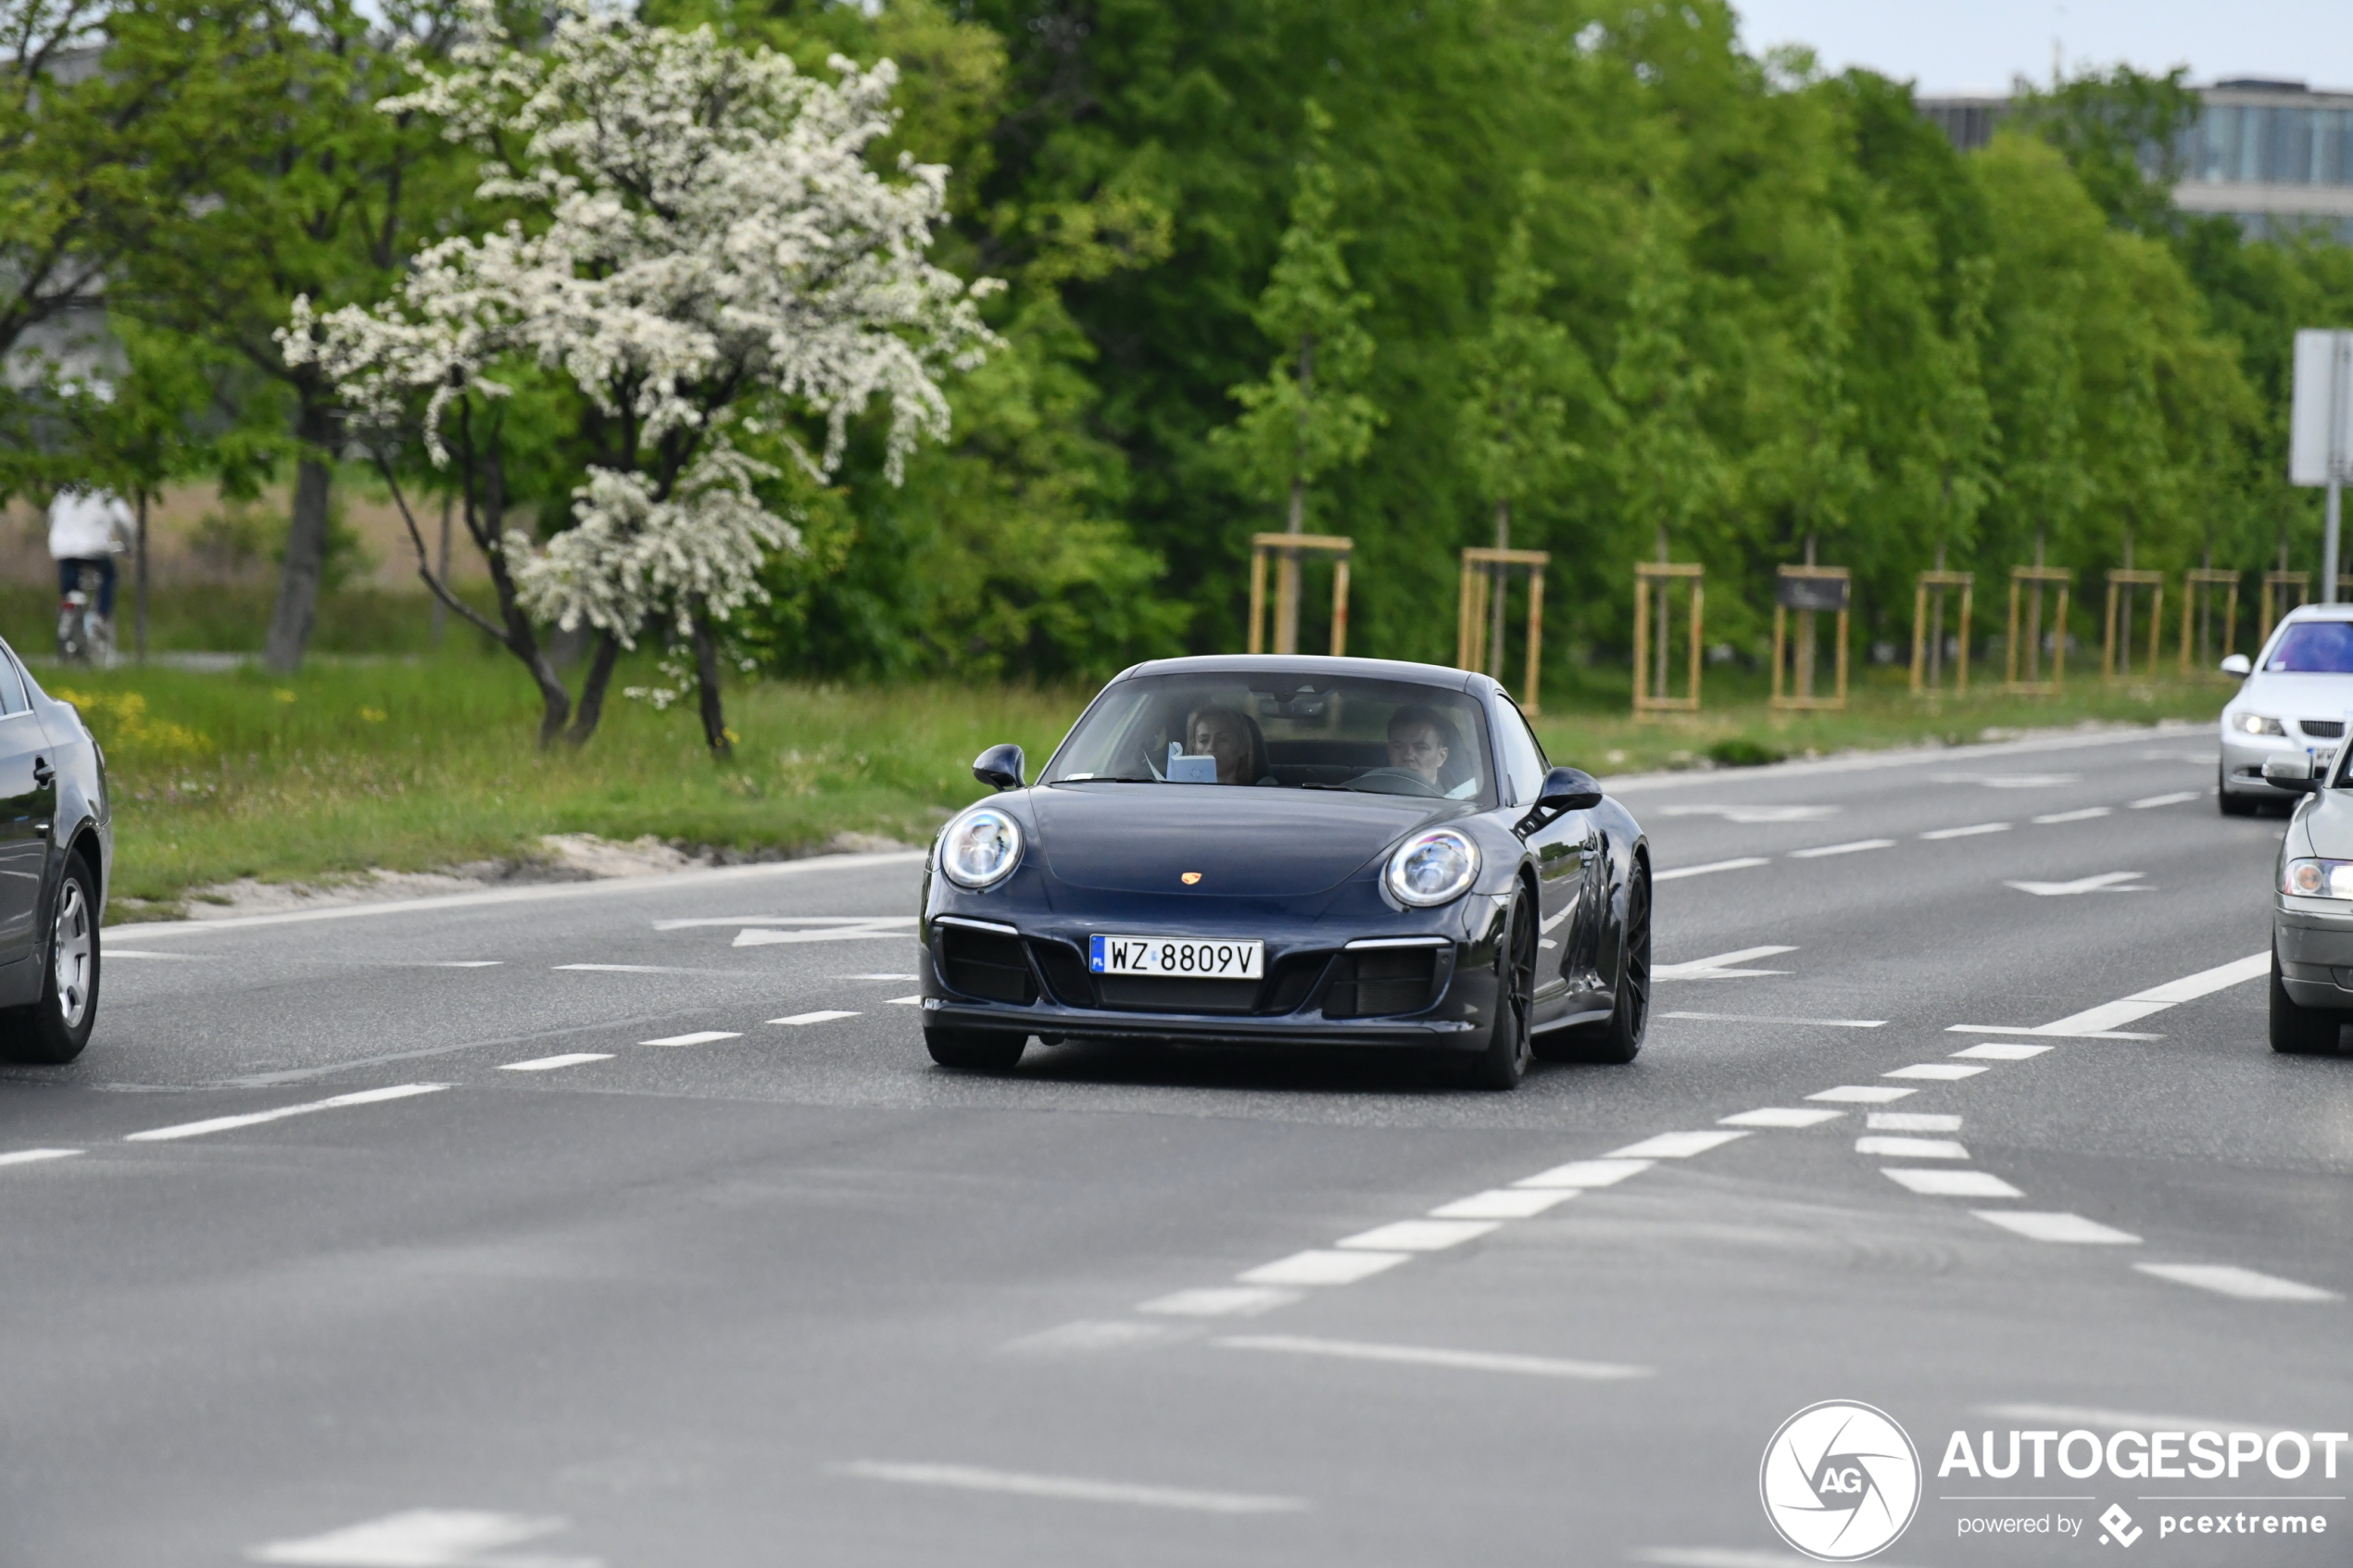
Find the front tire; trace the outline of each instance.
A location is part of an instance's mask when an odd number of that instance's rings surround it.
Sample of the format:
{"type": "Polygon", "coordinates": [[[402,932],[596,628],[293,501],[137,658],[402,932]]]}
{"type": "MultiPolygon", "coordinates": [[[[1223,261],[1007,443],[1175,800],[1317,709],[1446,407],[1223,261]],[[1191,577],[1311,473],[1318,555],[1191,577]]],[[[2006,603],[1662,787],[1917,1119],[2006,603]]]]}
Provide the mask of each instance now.
{"type": "Polygon", "coordinates": [[[1620,1065],[1634,1061],[1645,1042],[1650,1013],[1652,955],[1649,878],[1645,870],[1638,861],[1629,884],[1619,968],[1616,978],[1614,1005],[1609,1018],[1603,1024],[1561,1031],[1544,1053],[1551,1060],[1620,1065]]]}
{"type": "Polygon", "coordinates": [[[995,1073],[1008,1073],[1017,1065],[1026,1047],[1026,1035],[984,1030],[927,1027],[924,1032],[926,1047],[933,1060],[942,1066],[963,1071],[995,1073]]]}
{"type": "Polygon", "coordinates": [[[73,1061],[85,1047],[93,1031],[97,1011],[100,969],[99,924],[94,877],[79,853],[68,857],[52,907],[41,1000],[6,1016],[5,1037],[6,1054],[15,1060],[44,1065],[62,1065],[73,1061]]]}
{"type": "Polygon", "coordinates": [[[1536,921],[1529,899],[1524,892],[1511,904],[1498,948],[1495,1015],[1487,1047],[1471,1062],[1466,1078],[1470,1086],[1491,1090],[1515,1089],[1523,1079],[1531,1057],[1530,1026],[1537,953],[1536,921]]]}
{"type": "Polygon", "coordinates": [[[2308,1008],[2296,1003],[2284,990],[2278,956],[2274,949],[2271,966],[2268,1029],[2270,1043],[2276,1053],[2296,1055],[2328,1055],[2336,1052],[2340,1029],[2349,1019],[2343,1010],[2308,1008]]]}

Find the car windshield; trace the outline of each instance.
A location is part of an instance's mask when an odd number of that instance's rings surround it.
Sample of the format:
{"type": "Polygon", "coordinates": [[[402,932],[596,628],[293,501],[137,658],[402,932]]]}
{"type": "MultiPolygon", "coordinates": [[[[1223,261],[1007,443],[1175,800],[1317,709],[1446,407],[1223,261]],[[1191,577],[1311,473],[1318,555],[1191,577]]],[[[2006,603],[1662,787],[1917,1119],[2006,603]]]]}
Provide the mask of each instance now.
{"type": "Polygon", "coordinates": [[[1261,671],[1140,677],[1116,684],[1086,713],[1059,751],[1042,783],[1050,785],[1101,782],[1343,790],[1477,802],[1484,808],[1495,802],[1484,719],[1478,704],[1458,689],[1411,683],[1315,674],[1261,671]]]}
{"type": "Polygon", "coordinates": [[[2291,625],[2284,633],[2264,667],[2267,671],[2339,673],[2353,673],[2353,621],[2318,619],[2291,625]]]}

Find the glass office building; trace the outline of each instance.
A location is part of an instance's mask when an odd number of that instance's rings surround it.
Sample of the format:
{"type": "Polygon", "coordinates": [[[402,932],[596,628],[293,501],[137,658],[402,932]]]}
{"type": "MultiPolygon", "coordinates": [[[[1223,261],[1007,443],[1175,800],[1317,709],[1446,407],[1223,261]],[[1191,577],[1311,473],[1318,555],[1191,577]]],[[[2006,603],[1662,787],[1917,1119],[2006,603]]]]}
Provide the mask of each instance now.
{"type": "MultiPolygon", "coordinates": [[[[2229,80],[2200,90],[2205,110],[2175,147],[2181,177],[2175,188],[2175,203],[2183,212],[2233,216],[2251,237],[2315,230],[2353,245],[2353,93],[2314,91],[2300,82],[2256,79],[2229,80]]],[[[1919,99],[1920,110],[1965,151],[1985,144],[2007,112],[2009,99],[1997,96],[1938,96],[1919,99]]]]}

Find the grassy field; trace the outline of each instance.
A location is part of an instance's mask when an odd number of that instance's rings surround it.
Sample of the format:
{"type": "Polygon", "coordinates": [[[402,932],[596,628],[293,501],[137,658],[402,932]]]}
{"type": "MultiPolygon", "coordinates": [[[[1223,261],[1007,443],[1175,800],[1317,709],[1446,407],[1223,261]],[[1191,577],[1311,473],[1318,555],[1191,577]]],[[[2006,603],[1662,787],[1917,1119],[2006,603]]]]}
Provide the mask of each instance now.
{"type": "MultiPolygon", "coordinates": [[[[484,859],[530,858],[541,834],[581,832],[742,853],[807,851],[847,831],[921,843],[947,812],[982,794],[968,764],[986,745],[1012,739],[1040,763],[1089,695],[1086,690],[754,684],[730,691],[727,710],[741,741],[732,763],[711,762],[690,714],[614,698],[600,734],[585,752],[539,752],[532,742],[537,712],[526,683],[506,659],[457,651],[436,659],[316,659],[299,677],[283,682],[251,667],[216,674],[159,668],[101,672],[42,669],[44,684],[81,706],[107,747],[118,797],[118,912],[165,912],[200,886],[237,879],[322,881],[380,869],[421,872],[484,859]]],[[[2086,679],[2056,701],[1984,696],[1922,703],[1894,685],[1864,684],[1846,714],[1783,716],[1735,690],[1707,714],[1637,723],[1621,711],[1546,711],[1537,726],[1554,757],[1602,772],[1729,763],[1930,741],[1956,743],[2059,724],[2211,718],[2228,689],[2209,683],[2108,687],[2086,679]]]]}

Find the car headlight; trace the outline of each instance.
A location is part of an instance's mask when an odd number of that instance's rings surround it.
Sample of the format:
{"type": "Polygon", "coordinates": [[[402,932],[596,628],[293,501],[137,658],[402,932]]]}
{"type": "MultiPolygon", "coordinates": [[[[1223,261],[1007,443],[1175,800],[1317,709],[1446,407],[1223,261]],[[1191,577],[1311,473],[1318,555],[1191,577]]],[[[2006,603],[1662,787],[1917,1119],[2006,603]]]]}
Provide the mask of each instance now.
{"type": "Polygon", "coordinates": [[[2353,861],[2313,859],[2290,859],[2285,865],[2281,890],[2284,894],[2302,897],[2353,899],[2353,861]]]}
{"type": "Polygon", "coordinates": [[[1476,880],[1481,864],[1476,843],[1456,830],[1441,828],[1422,833],[1407,840],[1391,857],[1385,874],[1387,888],[1405,906],[1423,908],[1440,906],[1464,895],[1476,880]]]}
{"type": "Polygon", "coordinates": [[[1019,862],[1024,844],[1018,823],[1009,815],[996,809],[985,808],[970,811],[950,825],[941,837],[940,868],[952,882],[975,891],[992,885],[1009,874],[1019,862]]]}
{"type": "Polygon", "coordinates": [[[2230,721],[2232,727],[2250,735],[2265,735],[2284,736],[2284,730],[2280,719],[2248,712],[2235,715],[2230,721]]]}

